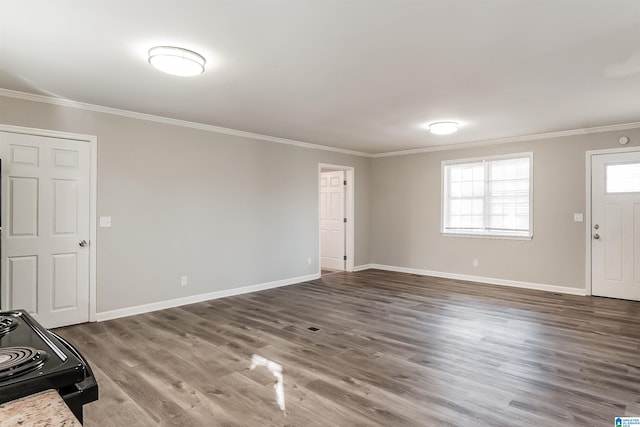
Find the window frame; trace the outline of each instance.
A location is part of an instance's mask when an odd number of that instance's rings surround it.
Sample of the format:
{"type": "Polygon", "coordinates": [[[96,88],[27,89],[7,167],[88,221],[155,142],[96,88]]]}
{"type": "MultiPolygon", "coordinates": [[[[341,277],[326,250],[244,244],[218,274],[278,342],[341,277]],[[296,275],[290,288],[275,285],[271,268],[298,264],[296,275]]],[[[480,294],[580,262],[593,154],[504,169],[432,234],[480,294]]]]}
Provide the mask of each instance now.
{"type": "MultiPolygon", "coordinates": [[[[533,152],[522,152],[510,154],[487,156],[461,159],[445,160],[441,161],[441,195],[440,202],[441,218],[440,231],[442,236],[465,237],[487,239],[522,240],[531,240],[533,237],[533,211],[533,199],[534,165],[533,152]],[[446,210],[448,204],[446,170],[447,166],[458,165],[472,163],[488,163],[494,161],[514,159],[520,158],[529,158],[529,227],[528,232],[518,233],[501,233],[484,229],[482,232],[469,232],[468,230],[458,231],[454,229],[445,229],[446,210]]],[[[483,221],[487,221],[488,215],[485,207],[483,214],[483,221]]],[[[488,182],[485,177],[484,184],[486,189],[488,182]]],[[[487,196],[485,192],[485,201],[487,196]]]]}

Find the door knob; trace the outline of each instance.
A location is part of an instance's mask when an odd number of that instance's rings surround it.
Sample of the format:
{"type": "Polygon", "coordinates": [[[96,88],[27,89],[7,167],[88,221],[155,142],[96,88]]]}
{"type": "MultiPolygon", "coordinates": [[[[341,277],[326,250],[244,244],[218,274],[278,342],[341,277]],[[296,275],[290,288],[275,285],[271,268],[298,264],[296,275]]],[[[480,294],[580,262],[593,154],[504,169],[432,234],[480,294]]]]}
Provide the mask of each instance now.
{"type": "Polygon", "coordinates": [[[597,229],[595,230],[599,229],[599,225],[597,224],[596,224],[594,225],[594,229],[597,229]]]}
{"type": "Polygon", "coordinates": [[[593,237],[595,240],[601,239],[600,238],[599,234],[594,234],[593,237]]]}
{"type": "Polygon", "coordinates": [[[85,240],[81,240],[83,241],[79,242],[79,246],[81,247],[85,247],[87,245],[87,241],[85,240]]]}

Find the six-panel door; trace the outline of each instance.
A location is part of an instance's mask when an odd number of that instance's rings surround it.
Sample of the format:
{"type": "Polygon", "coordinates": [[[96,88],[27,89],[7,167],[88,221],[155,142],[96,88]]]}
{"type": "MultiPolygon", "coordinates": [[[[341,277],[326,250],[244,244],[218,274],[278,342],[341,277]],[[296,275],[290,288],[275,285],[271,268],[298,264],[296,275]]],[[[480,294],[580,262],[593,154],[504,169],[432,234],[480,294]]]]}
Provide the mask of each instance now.
{"type": "Polygon", "coordinates": [[[321,241],[321,267],[336,270],[345,270],[345,222],[344,224],[345,212],[344,171],[335,171],[333,172],[322,172],[320,178],[321,212],[320,219],[321,241]]]}
{"type": "Polygon", "coordinates": [[[89,321],[89,245],[79,246],[82,241],[89,241],[90,227],[90,146],[86,142],[6,132],[0,132],[0,157],[3,161],[2,180],[2,309],[25,309],[47,328],[89,321]]]}

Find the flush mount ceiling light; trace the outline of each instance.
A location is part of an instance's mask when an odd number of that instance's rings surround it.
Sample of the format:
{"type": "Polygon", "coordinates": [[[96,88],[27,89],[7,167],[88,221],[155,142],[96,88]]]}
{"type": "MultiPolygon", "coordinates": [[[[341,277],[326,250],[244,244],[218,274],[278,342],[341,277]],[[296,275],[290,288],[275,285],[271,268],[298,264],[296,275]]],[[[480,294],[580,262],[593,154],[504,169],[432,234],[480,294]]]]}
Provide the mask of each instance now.
{"type": "Polygon", "coordinates": [[[431,133],[439,135],[445,135],[457,132],[460,125],[456,122],[448,121],[444,121],[442,122],[438,122],[432,123],[428,125],[428,129],[431,133]]]}
{"type": "Polygon", "coordinates": [[[150,49],[148,53],[149,57],[148,62],[157,69],[166,73],[178,76],[194,76],[203,73],[205,69],[204,67],[206,60],[202,56],[195,52],[183,48],[167,46],[158,46],[150,49]]]}

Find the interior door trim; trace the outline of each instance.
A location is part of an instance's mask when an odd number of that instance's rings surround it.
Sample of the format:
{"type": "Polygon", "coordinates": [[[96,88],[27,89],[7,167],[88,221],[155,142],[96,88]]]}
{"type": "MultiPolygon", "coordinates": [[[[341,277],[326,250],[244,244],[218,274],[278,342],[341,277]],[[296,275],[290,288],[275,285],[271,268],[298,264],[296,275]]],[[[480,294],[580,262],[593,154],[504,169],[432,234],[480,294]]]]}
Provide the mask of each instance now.
{"type": "Polygon", "coordinates": [[[73,140],[90,144],[90,210],[89,214],[90,232],[89,257],[89,310],[88,317],[90,322],[96,321],[97,299],[97,275],[96,270],[97,260],[96,243],[97,193],[97,136],[42,129],[0,124],[0,131],[4,132],[73,140]]]}
{"type": "Polygon", "coordinates": [[[591,221],[592,223],[592,160],[595,155],[616,154],[628,152],[640,152],[640,147],[635,147],[629,147],[609,149],[592,150],[586,151],[586,179],[585,183],[586,193],[585,230],[585,295],[592,295],[592,238],[591,221]]]}

